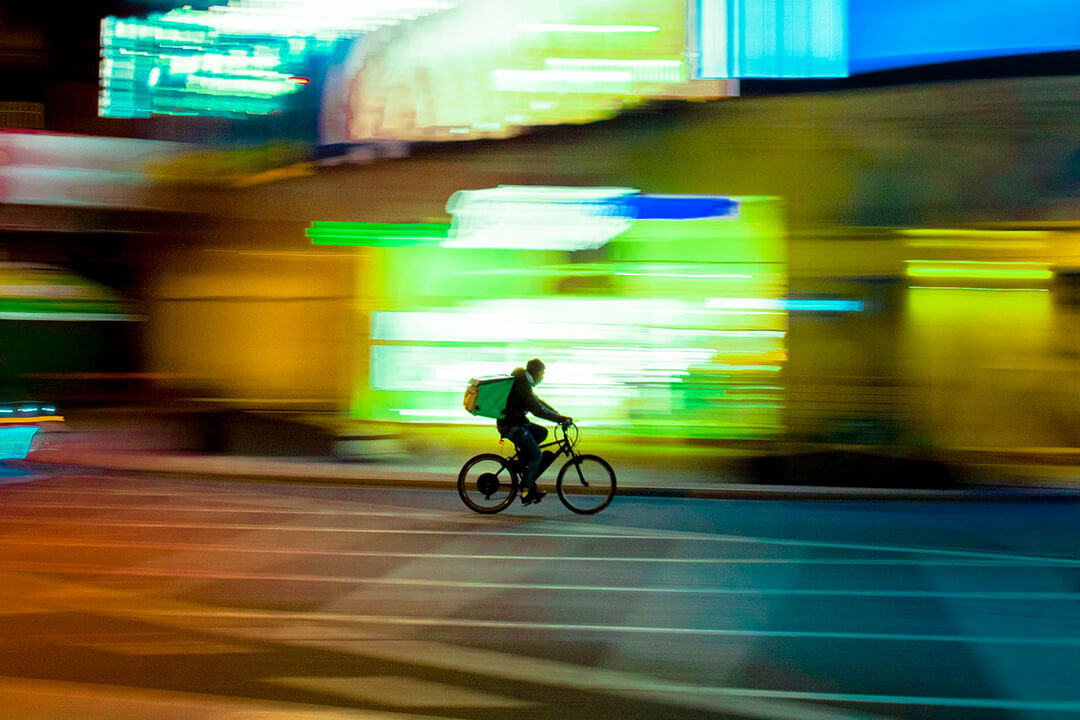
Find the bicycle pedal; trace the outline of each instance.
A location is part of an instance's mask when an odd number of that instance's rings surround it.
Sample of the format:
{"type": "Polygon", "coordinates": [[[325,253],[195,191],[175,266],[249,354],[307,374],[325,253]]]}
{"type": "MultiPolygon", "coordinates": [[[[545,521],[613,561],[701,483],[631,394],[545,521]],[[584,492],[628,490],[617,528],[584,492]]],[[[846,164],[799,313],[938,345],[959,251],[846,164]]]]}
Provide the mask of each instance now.
{"type": "Polygon", "coordinates": [[[526,495],[522,495],[521,500],[523,506],[526,506],[538,503],[546,496],[547,492],[535,491],[526,495]]]}

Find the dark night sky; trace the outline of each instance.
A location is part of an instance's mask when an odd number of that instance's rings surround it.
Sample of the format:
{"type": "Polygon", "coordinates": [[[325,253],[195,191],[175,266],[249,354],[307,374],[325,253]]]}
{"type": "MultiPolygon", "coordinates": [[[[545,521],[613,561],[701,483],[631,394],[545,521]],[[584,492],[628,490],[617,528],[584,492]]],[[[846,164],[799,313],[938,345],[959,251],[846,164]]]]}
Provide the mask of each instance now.
{"type": "Polygon", "coordinates": [[[100,20],[108,15],[125,16],[143,16],[155,12],[164,12],[183,4],[204,7],[214,4],[223,4],[227,1],[211,2],[195,0],[149,0],[133,1],[113,0],[80,0],[74,3],[25,0],[18,2],[11,0],[0,0],[0,35],[4,46],[10,45],[11,33],[24,34],[21,28],[35,29],[42,35],[47,53],[47,75],[43,80],[59,82],[80,81],[95,81],[98,75],[100,20]]]}
{"type": "Polygon", "coordinates": [[[42,2],[13,2],[7,0],[0,5],[3,48],[7,49],[32,35],[35,30],[42,36],[46,57],[45,77],[40,79],[48,81],[68,81],[93,80],[97,73],[99,27],[101,18],[114,10],[119,4],[100,0],[85,0],[75,4],[42,2]]]}

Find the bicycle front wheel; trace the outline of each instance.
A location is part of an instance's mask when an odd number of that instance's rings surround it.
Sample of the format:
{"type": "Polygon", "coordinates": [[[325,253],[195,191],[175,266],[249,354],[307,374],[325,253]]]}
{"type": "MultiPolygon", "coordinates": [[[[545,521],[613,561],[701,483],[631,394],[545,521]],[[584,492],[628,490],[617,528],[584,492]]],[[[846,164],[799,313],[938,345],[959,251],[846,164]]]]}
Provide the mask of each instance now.
{"type": "Polygon", "coordinates": [[[598,512],[608,506],[614,497],[616,490],[616,476],[610,465],[600,457],[593,455],[579,455],[567,462],[560,470],[556,485],[558,495],[563,504],[573,512],[581,514],[592,514],[598,512]]]}
{"type": "Polygon", "coordinates": [[[517,493],[518,479],[503,457],[492,453],[476,455],[466,462],[459,473],[457,486],[459,495],[465,505],[477,513],[490,514],[500,512],[509,506],[517,493]]]}

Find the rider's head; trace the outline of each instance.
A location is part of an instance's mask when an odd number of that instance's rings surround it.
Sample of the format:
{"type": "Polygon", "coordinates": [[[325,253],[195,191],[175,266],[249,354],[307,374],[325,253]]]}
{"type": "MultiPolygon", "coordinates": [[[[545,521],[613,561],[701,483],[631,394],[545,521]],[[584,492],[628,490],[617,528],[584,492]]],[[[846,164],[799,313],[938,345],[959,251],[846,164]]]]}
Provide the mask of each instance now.
{"type": "Polygon", "coordinates": [[[534,358],[529,360],[526,366],[527,371],[533,379],[536,384],[540,384],[544,376],[545,369],[545,365],[539,358],[534,358]]]}

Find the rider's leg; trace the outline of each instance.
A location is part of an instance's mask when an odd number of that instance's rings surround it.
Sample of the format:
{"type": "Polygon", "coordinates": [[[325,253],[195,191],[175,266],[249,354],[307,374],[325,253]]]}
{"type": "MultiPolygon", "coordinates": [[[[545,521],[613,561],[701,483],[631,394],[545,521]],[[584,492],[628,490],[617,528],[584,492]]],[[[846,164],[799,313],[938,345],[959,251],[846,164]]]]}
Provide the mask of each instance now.
{"type": "MultiPolygon", "coordinates": [[[[535,488],[536,482],[544,471],[551,463],[553,454],[548,450],[544,450],[541,454],[535,470],[531,475],[532,483],[532,487],[535,488]]],[[[538,446],[544,442],[548,435],[548,429],[535,423],[529,422],[527,427],[532,434],[538,446]]]]}
{"type": "MultiPolygon", "coordinates": [[[[558,453],[548,450],[543,450],[537,471],[533,478],[537,480],[558,456],[558,453]]],[[[529,423],[529,428],[537,442],[538,445],[543,443],[548,435],[548,429],[534,423],[529,423]]]]}
{"type": "Polygon", "coordinates": [[[532,434],[537,444],[538,445],[544,442],[548,435],[548,430],[544,427],[537,424],[529,422],[527,426],[529,430],[532,434]]]}
{"type": "MultiPolygon", "coordinates": [[[[535,480],[537,476],[541,457],[541,452],[534,432],[527,426],[517,426],[510,430],[509,437],[517,448],[518,456],[525,466],[522,476],[522,484],[530,493],[536,490],[535,480]]],[[[546,430],[539,428],[544,431],[546,437],[546,430]]]]}

